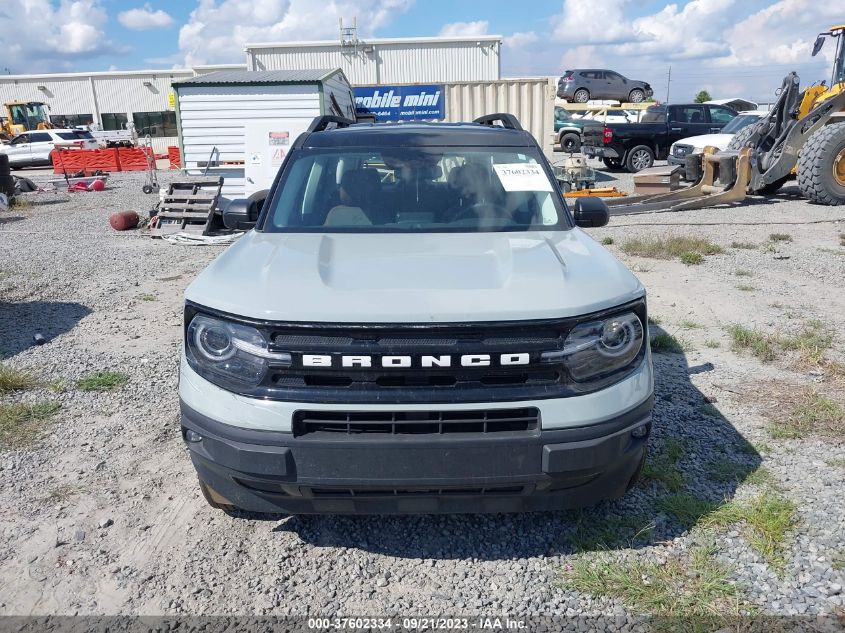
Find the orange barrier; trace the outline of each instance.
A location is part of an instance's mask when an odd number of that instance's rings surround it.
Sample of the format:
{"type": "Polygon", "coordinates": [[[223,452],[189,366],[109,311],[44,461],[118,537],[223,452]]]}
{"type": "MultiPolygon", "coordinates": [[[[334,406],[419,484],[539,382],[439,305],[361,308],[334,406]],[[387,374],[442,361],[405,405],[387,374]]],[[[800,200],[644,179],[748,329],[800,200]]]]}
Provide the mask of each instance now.
{"type": "Polygon", "coordinates": [[[170,169],[181,169],[181,157],[180,150],[178,146],[168,146],[168,157],[170,165],[170,169]]]}
{"type": "Polygon", "coordinates": [[[118,148],[120,170],[125,171],[140,171],[147,170],[149,166],[148,161],[148,156],[153,157],[150,148],[145,147],[143,148],[118,148]]]}
{"type": "Polygon", "coordinates": [[[98,170],[106,172],[114,172],[121,171],[121,167],[117,148],[107,149],[84,150],[84,158],[85,164],[83,168],[93,170],[98,170]]]}
{"type": "Polygon", "coordinates": [[[75,173],[84,170],[86,166],[85,155],[85,150],[53,150],[50,155],[51,157],[55,174],[60,174],[66,171],[68,173],[75,173]]]}

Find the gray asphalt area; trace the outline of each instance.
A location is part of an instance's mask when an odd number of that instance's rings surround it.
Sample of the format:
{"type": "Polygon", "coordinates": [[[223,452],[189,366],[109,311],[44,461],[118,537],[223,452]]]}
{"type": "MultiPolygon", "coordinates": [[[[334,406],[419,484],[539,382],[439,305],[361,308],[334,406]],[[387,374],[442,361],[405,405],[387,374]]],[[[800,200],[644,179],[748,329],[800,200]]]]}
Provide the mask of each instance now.
{"type": "MultiPolygon", "coordinates": [[[[22,389],[0,391],[0,614],[478,615],[557,616],[572,631],[600,615],[605,629],[628,631],[640,627],[648,615],[698,618],[717,630],[738,615],[807,616],[832,627],[845,611],[845,445],[845,209],[807,204],[791,181],[772,199],[752,198],[741,206],[614,218],[608,226],[587,231],[636,273],[648,290],[656,379],[654,430],[644,478],[626,497],[583,510],[531,514],[379,517],[315,516],[228,516],[205,505],[180,436],[177,382],[184,288],[225,246],[181,246],[150,239],[143,229],[116,233],[107,223],[111,212],[131,209],[146,217],[157,197],[142,194],[143,173],[113,174],[105,192],[41,191],[20,196],[20,203],[0,218],[0,349],[3,365],[33,377],[22,389]]],[[[601,183],[631,192],[632,176],[602,171],[601,183]]],[[[42,170],[24,170],[39,185],[52,176],[42,170]]],[[[160,171],[164,184],[175,175],[160,171]]]]}

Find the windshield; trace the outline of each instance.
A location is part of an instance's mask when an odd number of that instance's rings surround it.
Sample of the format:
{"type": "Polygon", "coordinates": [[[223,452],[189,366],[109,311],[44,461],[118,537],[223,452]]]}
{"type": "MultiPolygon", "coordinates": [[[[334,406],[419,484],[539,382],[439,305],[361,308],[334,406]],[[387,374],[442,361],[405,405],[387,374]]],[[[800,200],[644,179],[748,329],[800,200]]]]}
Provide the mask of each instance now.
{"type": "Polygon", "coordinates": [[[757,121],[761,118],[760,115],[752,114],[746,114],[744,115],[738,115],[734,118],[726,125],[722,129],[721,133],[730,134],[734,134],[748,125],[757,121]]]}
{"type": "Polygon", "coordinates": [[[530,148],[427,148],[389,147],[373,151],[356,148],[317,150],[299,150],[291,155],[272,201],[262,229],[269,232],[342,232],[365,233],[388,232],[469,232],[542,230],[570,228],[568,216],[537,150],[530,148]]]}
{"type": "Polygon", "coordinates": [[[571,114],[565,109],[561,107],[555,107],[554,113],[555,119],[563,121],[568,121],[572,120],[571,114]]]}

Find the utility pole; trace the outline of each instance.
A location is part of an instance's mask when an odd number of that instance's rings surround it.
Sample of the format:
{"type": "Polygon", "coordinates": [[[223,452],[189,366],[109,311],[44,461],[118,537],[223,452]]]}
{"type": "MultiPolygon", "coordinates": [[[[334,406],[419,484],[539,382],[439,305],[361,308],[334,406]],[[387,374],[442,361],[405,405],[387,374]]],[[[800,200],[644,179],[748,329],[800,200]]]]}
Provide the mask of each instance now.
{"type": "Polygon", "coordinates": [[[671,65],[669,66],[667,82],[666,100],[667,104],[669,101],[670,90],[671,78],[671,65]]]}

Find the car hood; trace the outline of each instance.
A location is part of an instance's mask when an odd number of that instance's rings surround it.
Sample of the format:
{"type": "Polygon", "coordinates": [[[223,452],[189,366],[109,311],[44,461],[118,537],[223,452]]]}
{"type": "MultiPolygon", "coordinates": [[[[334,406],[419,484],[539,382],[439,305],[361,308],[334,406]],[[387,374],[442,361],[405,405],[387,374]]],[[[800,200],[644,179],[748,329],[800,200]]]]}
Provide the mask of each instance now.
{"type": "Polygon", "coordinates": [[[250,231],[211,263],[186,290],[186,299],[200,305],[241,316],[269,320],[309,322],[447,322],[530,319],[574,316],[607,308],[641,297],[645,292],[638,279],[613,256],[578,228],[569,231],[508,233],[349,234],[265,233],[250,231]]]}
{"type": "Polygon", "coordinates": [[[707,135],[701,135],[685,138],[673,143],[672,147],[678,144],[683,145],[689,145],[694,147],[697,151],[701,151],[707,145],[713,146],[720,150],[726,149],[734,135],[732,134],[709,134],[707,135]]]}

